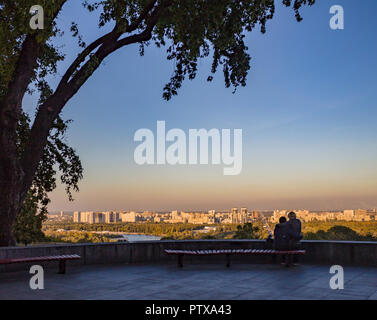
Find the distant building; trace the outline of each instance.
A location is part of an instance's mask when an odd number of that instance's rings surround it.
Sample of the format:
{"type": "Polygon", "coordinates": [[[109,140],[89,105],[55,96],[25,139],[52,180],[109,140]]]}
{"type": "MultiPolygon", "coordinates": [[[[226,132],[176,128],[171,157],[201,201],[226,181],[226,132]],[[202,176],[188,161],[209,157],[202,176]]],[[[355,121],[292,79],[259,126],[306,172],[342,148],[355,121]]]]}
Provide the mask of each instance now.
{"type": "Polygon", "coordinates": [[[244,224],[248,222],[248,209],[246,208],[241,208],[241,211],[239,215],[238,216],[238,223],[244,224]]]}
{"type": "Polygon", "coordinates": [[[119,212],[115,212],[113,213],[114,215],[114,223],[120,222],[121,221],[121,217],[119,212]]]}
{"type": "Polygon", "coordinates": [[[254,211],[250,212],[250,215],[252,219],[256,219],[259,218],[259,214],[258,211],[254,211]]]}
{"type": "Polygon", "coordinates": [[[92,211],[88,212],[86,212],[86,222],[90,224],[94,224],[95,222],[95,213],[92,211]]]}
{"type": "Polygon", "coordinates": [[[128,213],[123,213],[121,218],[122,220],[122,222],[135,222],[139,220],[136,214],[137,213],[133,211],[128,213]]]}
{"type": "Polygon", "coordinates": [[[79,211],[75,211],[74,213],[74,217],[73,221],[76,223],[82,222],[81,221],[81,212],[79,211]]]}
{"type": "Polygon", "coordinates": [[[153,218],[153,222],[158,223],[163,221],[163,218],[159,217],[160,216],[156,216],[153,218]]]}
{"type": "Polygon", "coordinates": [[[105,219],[105,223],[114,223],[115,221],[114,217],[114,213],[111,211],[107,211],[109,212],[104,212],[105,219]]]}
{"type": "Polygon", "coordinates": [[[209,210],[208,213],[208,223],[210,224],[214,224],[216,221],[216,211],[214,210],[209,210]]]}
{"type": "MultiPolygon", "coordinates": [[[[225,224],[229,223],[236,224],[243,224],[249,222],[254,222],[256,219],[263,218],[263,214],[260,216],[257,211],[250,211],[245,207],[240,209],[234,208],[227,212],[216,212],[216,210],[210,210],[207,212],[187,212],[175,210],[163,213],[159,212],[145,211],[142,213],[137,213],[133,211],[129,212],[123,212],[107,211],[103,212],[83,211],[76,211],[73,213],[73,221],[76,223],[87,223],[91,224],[98,223],[106,223],[129,222],[150,221],[155,222],[178,223],[203,224],[211,224],[220,223],[225,224]]],[[[344,221],[369,221],[377,219],[377,210],[367,210],[363,209],[338,211],[325,211],[313,212],[301,210],[294,210],[298,219],[304,222],[315,221],[346,220],[344,221]]],[[[290,210],[274,210],[271,217],[268,220],[273,223],[278,223],[280,217],[286,216],[290,210]]],[[[72,221],[71,215],[65,215],[60,212],[60,214],[48,215],[49,219],[52,219],[61,221],[70,219],[72,221]]]]}
{"type": "Polygon", "coordinates": [[[231,211],[231,223],[239,223],[238,218],[238,208],[232,208],[231,211]]]}
{"type": "Polygon", "coordinates": [[[284,216],[287,217],[288,211],[286,210],[274,210],[273,215],[271,218],[271,222],[279,223],[278,222],[280,217],[284,216]]]}

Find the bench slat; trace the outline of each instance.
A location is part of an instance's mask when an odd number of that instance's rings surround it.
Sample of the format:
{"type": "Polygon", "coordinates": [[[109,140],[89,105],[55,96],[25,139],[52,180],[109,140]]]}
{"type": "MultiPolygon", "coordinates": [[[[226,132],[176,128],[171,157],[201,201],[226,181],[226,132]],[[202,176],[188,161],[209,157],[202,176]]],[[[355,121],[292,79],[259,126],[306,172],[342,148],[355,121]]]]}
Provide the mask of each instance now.
{"type": "MultiPolygon", "coordinates": [[[[180,250],[164,249],[165,253],[169,254],[192,255],[203,255],[226,254],[275,254],[282,255],[287,254],[291,255],[302,254],[306,254],[306,250],[283,250],[261,249],[228,249],[206,250],[180,250]]],[[[35,261],[41,260],[45,260],[51,258],[51,260],[55,260],[66,259],[66,260],[73,259],[78,259],[81,257],[74,254],[72,258],[66,255],[66,256],[39,257],[31,258],[26,259],[37,259],[35,261]]],[[[10,260],[14,261],[15,259],[0,259],[0,264],[3,263],[3,264],[10,260]]],[[[28,260],[33,261],[35,260],[28,260]]]]}
{"type": "Polygon", "coordinates": [[[21,258],[1,259],[0,260],[0,264],[25,263],[30,262],[42,261],[46,261],[67,260],[74,260],[82,258],[76,254],[72,254],[74,255],[65,255],[47,256],[27,257],[21,258]]]}

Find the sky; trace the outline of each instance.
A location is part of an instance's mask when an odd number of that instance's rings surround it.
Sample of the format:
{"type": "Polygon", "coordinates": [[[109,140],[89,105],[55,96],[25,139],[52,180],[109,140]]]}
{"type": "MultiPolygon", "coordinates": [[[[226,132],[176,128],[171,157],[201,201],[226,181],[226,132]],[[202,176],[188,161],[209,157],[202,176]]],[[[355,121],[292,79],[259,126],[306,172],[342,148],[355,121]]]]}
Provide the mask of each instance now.
{"type": "MultiPolygon", "coordinates": [[[[297,23],[292,9],[283,7],[278,0],[274,18],[267,23],[267,33],[261,34],[257,28],[245,38],[252,59],[246,87],[239,88],[235,94],[224,86],[223,74],[219,72],[211,83],[206,81],[211,65],[210,59],[200,60],[198,76],[192,81],[186,80],[177,95],[168,102],[162,99],[162,90],[173,72],[172,62],[166,60],[166,50],[150,45],[140,58],[137,45],[125,47],[112,54],[65,107],[62,115],[64,119],[74,119],[67,133],[67,140],[80,156],[84,169],[84,179],[79,183],[80,191],[74,195],[75,201],[69,202],[61,184],[51,195],[50,210],[206,210],[211,209],[222,210],[234,207],[247,207],[252,210],[299,209],[321,210],[377,207],[377,89],[377,63],[376,20],[377,4],[376,0],[321,0],[311,7],[302,9],[303,22],[297,23]],[[134,133],[141,128],[147,128],[156,134],[156,123],[159,119],[165,121],[166,129],[179,128],[188,133],[188,129],[243,129],[243,166],[240,175],[223,176],[223,165],[137,165],[134,160],[134,151],[139,142],[133,141],[134,133]],[[340,3],[344,9],[344,30],[333,30],[329,27],[330,7],[340,3]]],[[[67,31],[72,20],[77,21],[85,41],[89,42],[105,32],[96,27],[96,16],[83,10],[78,1],[69,1],[59,18],[59,26],[67,31]]],[[[75,39],[66,32],[62,38],[56,40],[67,57],[59,66],[59,74],[50,81],[55,84],[79,50],[75,39]]],[[[32,113],[35,106],[35,96],[24,99],[26,110],[32,113]]]]}

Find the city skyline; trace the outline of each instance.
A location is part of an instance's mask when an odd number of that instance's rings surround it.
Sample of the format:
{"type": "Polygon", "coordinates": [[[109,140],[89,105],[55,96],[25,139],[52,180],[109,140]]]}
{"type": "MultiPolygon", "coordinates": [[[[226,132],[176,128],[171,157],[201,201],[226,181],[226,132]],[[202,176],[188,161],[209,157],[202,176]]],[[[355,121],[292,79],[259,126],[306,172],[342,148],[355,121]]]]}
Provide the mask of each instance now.
{"type": "Polygon", "coordinates": [[[226,213],[226,212],[230,213],[234,209],[246,210],[248,212],[258,212],[265,213],[280,212],[305,212],[303,211],[314,213],[334,212],[355,211],[364,211],[373,214],[377,212],[377,207],[371,208],[345,209],[323,210],[316,210],[304,208],[276,208],[272,210],[268,209],[259,209],[244,207],[232,207],[230,210],[229,208],[223,209],[210,209],[194,210],[190,209],[186,210],[177,209],[177,208],[170,210],[157,210],[147,209],[149,210],[141,209],[137,210],[131,209],[117,209],[95,210],[86,210],[64,211],[65,210],[50,211],[50,214],[58,214],[62,215],[66,213],[83,212],[90,212],[105,213],[109,212],[128,213],[132,212],[137,213],[156,213],[179,212],[202,213],[226,213]]]}
{"type": "MultiPolygon", "coordinates": [[[[55,212],[93,211],[97,212],[108,211],[134,211],[139,212],[148,211],[163,212],[175,210],[189,211],[206,212],[204,211],[214,210],[223,212],[234,206],[231,200],[229,200],[230,205],[218,206],[195,206],[189,205],[185,207],[183,206],[168,206],[164,207],[142,206],[134,207],[126,206],[106,206],[94,208],[93,206],[88,206],[78,207],[74,205],[75,201],[70,203],[73,205],[66,209],[58,207],[48,211],[55,212]]],[[[293,211],[297,210],[324,211],[331,211],[354,210],[361,209],[372,210],[377,208],[377,204],[373,205],[372,202],[368,204],[363,201],[354,201],[354,205],[336,206],[337,201],[333,199],[335,205],[331,207],[323,206],[298,206],[300,205],[267,206],[249,205],[246,203],[238,207],[245,207],[260,211],[289,210],[293,211]]],[[[308,201],[312,201],[318,205],[318,201],[309,199],[308,201]]],[[[289,200],[285,200],[284,202],[289,202],[289,200]]],[[[278,200],[274,201],[278,203],[278,200]]]]}
{"type": "MultiPolygon", "coordinates": [[[[92,224],[103,223],[107,224],[116,223],[138,223],[142,222],[167,223],[212,224],[243,224],[260,220],[264,222],[268,221],[277,224],[282,216],[289,217],[290,210],[259,211],[246,208],[234,207],[225,211],[210,210],[202,212],[173,210],[169,212],[146,211],[142,212],[128,211],[114,211],[116,210],[102,212],[90,211],[77,211],[73,212],[73,223],[85,223],[92,224]]],[[[324,211],[315,212],[307,210],[294,210],[296,217],[304,222],[315,221],[332,221],[336,220],[343,221],[357,221],[362,222],[371,221],[375,221],[377,216],[377,208],[371,210],[361,209],[353,210],[331,211],[324,211]]],[[[62,219],[66,221],[67,217],[62,211],[57,215],[49,215],[49,219],[62,219]]]]}
{"type": "MultiPolygon", "coordinates": [[[[347,0],[342,3],[345,11],[345,29],[334,31],[329,28],[329,8],[332,2],[322,2],[302,10],[303,21],[298,24],[291,10],[278,4],[274,19],[267,23],[267,32],[263,35],[256,29],[245,37],[252,60],[246,87],[233,94],[231,89],[225,89],[221,73],[216,75],[212,83],[205,82],[211,63],[207,58],[200,62],[197,78],[192,81],[185,81],[177,96],[167,103],[161,98],[163,86],[171,76],[172,63],[165,59],[164,48],[159,49],[152,45],[145,49],[145,57],[138,57],[138,46],[132,46],[111,56],[64,109],[63,118],[74,120],[67,132],[68,140],[80,156],[84,169],[84,179],[79,183],[80,191],[72,196],[77,200],[69,202],[61,185],[51,194],[50,210],[100,210],[123,207],[164,210],[176,208],[226,208],[237,202],[248,207],[270,209],[288,207],[326,210],[377,206],[377,170],[375,163],[377,152],[377,131],[375,125],[377,114],[377,83],[376,66],[377,44],[373,40],[377,22],[373,16],[377,3],[369,1],[370,10],[354,10],[357,3],[347,0]],[[191,128],[243,129],[243,167],[240,176],[223,177],[218,166],[209,165],[153,166],[139,166],[134,162],[133,155],[136,145],[132,137],[139,128],[153,129],[158,120],[166,121],[167,129],[180,128],[186,132],[191,128]]],[[[82,11],[79,27],[94,38],[99,30],[87,31],[97,17],[84,12],[79,3],[70,2],[64,9],[66,13],[57,20],[64,31],[70,28],[70,12],[82,11]]],[[[73,59],[77,46],[69,33],[56,41],[65,45],[67,57],[59,66],[59,72],[73,59]]],[[[27,110],[33,110],[36,98],[28,96],[23,100],[27,110]]]]}

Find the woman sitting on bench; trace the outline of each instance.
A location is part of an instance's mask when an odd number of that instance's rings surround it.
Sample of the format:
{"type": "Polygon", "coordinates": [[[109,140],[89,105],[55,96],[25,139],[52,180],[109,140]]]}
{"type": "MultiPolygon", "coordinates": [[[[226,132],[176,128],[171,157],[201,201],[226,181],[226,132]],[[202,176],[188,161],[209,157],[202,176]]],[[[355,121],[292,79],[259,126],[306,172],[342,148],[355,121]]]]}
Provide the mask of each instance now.
{"type": "MultiPolygon", "coordinates": [[[[279,223],[275,226],[274,233],[274,249],[280,251],[289,251],[290,249],[290,231],[291,225],[287,224],[287,220],[284,216],[279,218],[279,223]]],[[[291,265],[290,264],[290,259],[288,255],[283,255],[283,259],[282,264],[284,264],[287,266],[291,265]]]]}

